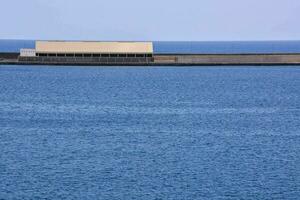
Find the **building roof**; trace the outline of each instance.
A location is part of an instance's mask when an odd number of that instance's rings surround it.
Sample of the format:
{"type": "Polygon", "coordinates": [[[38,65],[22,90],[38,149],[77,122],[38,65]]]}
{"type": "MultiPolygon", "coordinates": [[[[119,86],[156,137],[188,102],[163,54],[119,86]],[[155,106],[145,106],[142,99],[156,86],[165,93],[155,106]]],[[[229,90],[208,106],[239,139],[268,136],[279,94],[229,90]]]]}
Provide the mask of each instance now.
{"type": "Polygon", "coordinates": [[[91,42],[77,41],[73,42],[65,41],[36,41],[36,52],[39,53],[120,53],[153,54],[153,46],[152,42],[91,42]]]}

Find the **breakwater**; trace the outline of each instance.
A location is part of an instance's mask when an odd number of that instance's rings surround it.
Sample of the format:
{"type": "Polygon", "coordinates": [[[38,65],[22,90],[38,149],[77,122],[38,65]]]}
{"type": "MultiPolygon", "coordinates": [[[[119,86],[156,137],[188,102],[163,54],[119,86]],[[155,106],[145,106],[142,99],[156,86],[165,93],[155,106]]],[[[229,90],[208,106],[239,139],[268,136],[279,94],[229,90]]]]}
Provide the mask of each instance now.
{"type": "Polygon", "coordinates": [[[168,44],[162,43],[160,48],[155,47],[155,42],[125,42],[85,41],[35,41],[33,46],[20,46],[14,50],[7,48],[0,48],[0,64],[35,65],[84,65],[107,66],[188,66],[215,65],[300,65],[300,49],[294,48],[300,46],[297,42],[273,42],[255,43],[251,42],[237,43],[232,42],[230,43],[175,43],[168,44]]]}
{"type": "Polygon", "coordinates": [[[153,55],[153,57],[147,58],[136,58],[116,57],[112,58],[94,57],[84,57],[80,58],[76,57],[21,57],[16,54],[0,54],[0,64],[34,65],[85,65],[108,66],[116,65],[137,66],[181,66],[216,65],[300,65],[300,54],[226,54],[206,55],[202,54],[198,55],[187,55],[169,54],[167,55],[163,54],[153,55]]]}
{"type": "Polygon", "coordinates": [[[167,65],[224,65],[294,65],[292,64],[300,65],[300,54],[206,54],[195,55],[187,54],[185,55],[158,55],[154,56],[154,63],[158,65],[162,64],[167,65]]]}

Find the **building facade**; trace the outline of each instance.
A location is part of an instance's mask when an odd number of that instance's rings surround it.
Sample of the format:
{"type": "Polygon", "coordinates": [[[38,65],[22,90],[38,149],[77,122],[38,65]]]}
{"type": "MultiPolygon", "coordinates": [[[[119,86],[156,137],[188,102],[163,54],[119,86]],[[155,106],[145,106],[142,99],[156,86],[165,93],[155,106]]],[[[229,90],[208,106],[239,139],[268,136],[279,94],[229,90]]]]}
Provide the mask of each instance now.
{"type": "Polygon", "coordinates": [[[68,41],[36,41],[35,49],[21,49],[20,56],[19,60],[24,61],[51,62],[55,62],[62,63],[67,62],[82,63],[111,63],[146,63],[153,62],[153,46],[152,42],[104,42],[76,41],[72,42],[68,41]]]}

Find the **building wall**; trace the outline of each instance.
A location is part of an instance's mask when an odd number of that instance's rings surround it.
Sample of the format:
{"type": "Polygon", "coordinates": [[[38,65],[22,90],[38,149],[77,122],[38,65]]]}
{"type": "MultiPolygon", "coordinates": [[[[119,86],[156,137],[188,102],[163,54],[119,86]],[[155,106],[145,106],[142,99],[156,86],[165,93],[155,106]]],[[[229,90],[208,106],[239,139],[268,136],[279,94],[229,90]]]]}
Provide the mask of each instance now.
{"type": "Polygon", "coordinates": [[[23,57],[35,57],[36,56],[36,52],[35,49],[21,49],[20,52],[20,56],[23,57]]]}
{"type": "Polygon", "coordinates": [[[120,64],[129,64],[127,65],[134,64],[146,64],[153,63],[153,58],[151,57],[137,58],[138,57],[132,58],[117,58],[119,57],[113,58],[100,58],[102,57],[97,58],[93,57],[87,58],[81,57],[83,58],[75,57],[19,57],[19,61],[24,62],[43,64],[62,64],[60,65],[69,64],[75,64],[73,65],[80,64],[85,64],[89,65],[92,64],[99,65],[104,64],[102,65],[109,64],[113,64],[117,65],[120,64]]]}
{"type": "Polygon", "coordinates": [[[125,53],[130,54],[128,53],[143,54],[153,54],[153,46],[152,42],[77,42],[57,41],[36,41],[36,52],[39,53],[125,53]]]}

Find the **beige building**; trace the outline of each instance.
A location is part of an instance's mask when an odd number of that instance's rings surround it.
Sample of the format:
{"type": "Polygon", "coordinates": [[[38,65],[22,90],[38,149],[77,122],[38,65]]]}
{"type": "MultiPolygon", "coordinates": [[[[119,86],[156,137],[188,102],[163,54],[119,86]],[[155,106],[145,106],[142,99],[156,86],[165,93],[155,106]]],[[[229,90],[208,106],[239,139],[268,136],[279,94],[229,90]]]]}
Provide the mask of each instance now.
{"type": "Polygon", "coordinates": [[[107,42],[85,41],[36,41],[35,49],[21,49],[20,55],[20,59],[24,61],[34,61],[41,62],[60,63],[84,62],[91,63],[148,63],[153,61],[153,42],[107,42]]]}
{"type": "Polygon", "coordinates": [[[61,41],[36,41],[36,53],[81,53],[86,54],[84,53],[91,54],[153,54],[153,46],[152,42],[89,42],[79,41],[75,42],[61,41]]]}

